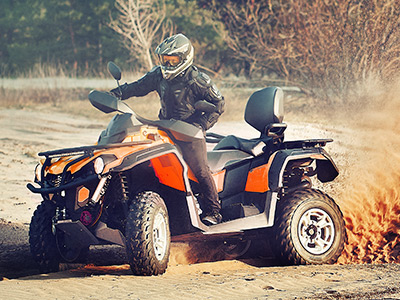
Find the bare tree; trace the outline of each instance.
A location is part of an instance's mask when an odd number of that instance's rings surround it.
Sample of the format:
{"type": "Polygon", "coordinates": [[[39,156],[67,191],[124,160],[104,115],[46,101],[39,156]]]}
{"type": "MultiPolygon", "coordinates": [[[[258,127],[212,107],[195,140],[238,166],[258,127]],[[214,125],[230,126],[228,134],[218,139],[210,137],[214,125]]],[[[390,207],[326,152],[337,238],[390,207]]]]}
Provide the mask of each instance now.
{"type": "Polygon", "coordinates": [[[110,26],[113,30],[120,34],[123,38],[125,47],[128,49],[132,57],[137,59],[142,67],[150,70],[153,66],[154,57],[151,51],[155,45],[154,41],[158,42],[163,39],[166,34],[171,34],[173,30],[172,22],[166,18],[166,6],[164,0],[116,0],[115,6],[120,13],[117,19],[112,19],[110,26]]]}
{"type": "Polygon", "coordinates": [[[225,40],[234,53],[236,58],[246,63],[250,75],[267,71],[274,72],[290,81],[294,81],[329,99],[344,99],[348,96],[354,96],[356,85],[364,85],[372,78],[385,82],[398,75],[400,64],[400,0],[270,0],[266,1],[244,0],[212,0],[207,5],[205,1],[197,0],[213,9],[225,26],[226,33],[225,40]]]}

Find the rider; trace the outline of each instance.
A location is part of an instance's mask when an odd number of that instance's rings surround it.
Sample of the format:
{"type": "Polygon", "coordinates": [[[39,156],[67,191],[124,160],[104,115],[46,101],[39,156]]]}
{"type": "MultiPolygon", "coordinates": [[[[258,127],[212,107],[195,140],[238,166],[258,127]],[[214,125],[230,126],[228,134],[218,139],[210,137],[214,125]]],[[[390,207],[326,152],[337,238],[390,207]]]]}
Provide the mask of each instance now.
{"type": "MultiPolygon", "coordinates": [[[[118,95],[123,100],[133,96],[143,96],[152,91],[157,91],[160,98],[161,106],[159,114],[159,119],[172,119],[185,121],[201,128],[204,133],[216,123],[219,117],[224,111],[224,98],[208,76],[193,65],[194,49],[188,38],[180,33],[167,38],[156,48],[155,52],[158,56],[161,65],[155,67],[137,81],[121,86],[122,96],[117,88],[110,91],[118,95]],[[194,107],[195,103],[201,100],[206,100],[216,106],[216,110],[211,113],[196,111],[194,107]]],[[[189,142],[176,141],[182,152],[183,157],[197,178],[201,189],[204,203],[202,221],[208,225],[214,225],[223,221],[220,212],[221,207],[216,187],[207,162],[207,152],[205,139],[189,142]]]]}

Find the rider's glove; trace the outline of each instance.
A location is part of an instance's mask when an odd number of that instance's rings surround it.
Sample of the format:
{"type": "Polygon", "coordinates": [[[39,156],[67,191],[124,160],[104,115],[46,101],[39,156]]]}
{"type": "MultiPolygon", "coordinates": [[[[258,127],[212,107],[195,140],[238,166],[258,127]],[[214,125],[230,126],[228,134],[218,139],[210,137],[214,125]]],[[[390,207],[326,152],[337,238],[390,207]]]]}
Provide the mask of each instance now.
{"type": "Polygon", "coordinates": [[[110,91],[111,94],[120,99],[123,100],[128,99],[126,98],[128,97],[124,96],[124,92],[129,84],[126,83],[121,86],[113,89],[111,90],[110,91]]]}
{"type": "Polygon", "coordinates": [[[110,92],[109,93],[114,96],[120,99],[122,98],[122,90],[119,89],[121,88],[117,88],[110,90],[110,92]]]}

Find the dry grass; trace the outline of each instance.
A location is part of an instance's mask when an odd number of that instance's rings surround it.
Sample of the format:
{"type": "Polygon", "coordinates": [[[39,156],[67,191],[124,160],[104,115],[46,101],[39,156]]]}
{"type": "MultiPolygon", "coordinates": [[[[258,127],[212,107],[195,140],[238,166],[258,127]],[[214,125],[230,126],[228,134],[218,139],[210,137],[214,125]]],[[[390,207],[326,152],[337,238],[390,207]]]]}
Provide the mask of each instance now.
{"type": "MultiPolygon", "coordinates": [[[[89,118],[104,118],[104,114],[93,108],[88,100],[87,96],[92,89],[107,91],[115,87],[116,83],[108,73],[105,66],[103,74],[96,78],[80,78],[73,74],[68,73],[62,66],[43,64],[39,63],[27,73],[21,74],[16,78],[0,78],[0,108],[25,108],[66,112],[75,115],[82,115],[89,118]]],[[[232,121],[243,120],[245,106],[250,95],[259,89],[269,86],[280,86],[284,83],[265,80],[249,81],[248,79],[231,76],[222,80],[214,78],[214,81],[224,95],[226,103],[225,112],[221,117],[221,121],[232,121]]],[[[316,116],[320,115],[320,105],[315,105],[315,100],[306,98],[304,93],[286,92],[286,102],[285,106],[286,120],[293,118],[298,119],[299,115],[310,114],[310,110],[316,116]]],[[[148,118],[157,118],[160,105],[156,92],[141,98],[132,98],[126,101],[138,114],[148,118]]],[[[123,70],[123,76],[121,83],[134,81],[143,75],[131,70],[123,70]]]]}
{"type": "MultiPolygon", "coordinates": [[[[0,84],[0,108],[25,108],[42,110],[63,112],[73,115],[78,115],[96,119],[107,118],[104,114],[91,106],[87,98],[90,90],[95,89],[107,91],[116,86],[112,79],[81,79],[71,79],[59,78],[57,82],[53,77],[53,85],[43,86],[38,86],[32,83],[41,81],[31,80],[32,87],[28,86],[25,78],[12,80],[16,86],[25,87],[17,89],[0,84]]],[[[285,122],[309,122],[328,123],[334,117],[357,110],[365,106],[367,102],[360,102],[359,105],[334,104],[312,98],[301,92],[295,91],[285,91],[285,122]]],[[[273,82],[268,82],[252,84],[248,83],[244,84],[242,80],[240,85],[225,81],[214,81],[225,98],[226,105],[224,114],[220,117],[220,122],[229,121],[243,121],[246,103],[252,93],[264,87],[269,86],[280,85],[273,82]]],[[[141,116],[151,119],[157,119],[160,106],[158,95],[154,92],[144,97],[138,98],[132,97],[125,102],[141,116]]],[[[136,79],[136,75],[131,75],[125,80],[129,82],[136,79]]]]}
{"type": "MultiPolygon", "coordinates": [[[[114,87],[116,83],[111,79],[83,79],[56,77],[44,77],[42,78],[23,78],[8,80],[2,79],[0,87],[0,108],[32,108],[63,111],[68,113],[98,118],[100,114],[90,104],[87,97],[91,89],[95,89],[107,91],[114,87]]],[[[221,119],[225,121],[232,120],[239,120],[243,119],[244,108],[248,99],[253,92],[262,87],[239,87],[221,82],[216,82],[220,89],[226,100],[226,110],[221,119]]],[[[155,92],[144,97],[138,98],[132,98],[126,101],[138,114],[148,118],[157,118],[160,106],[158,96],[155,92]]],[[[127,76],[129,82],[133,80],[138,76],[132,75],[127,76]]]]}

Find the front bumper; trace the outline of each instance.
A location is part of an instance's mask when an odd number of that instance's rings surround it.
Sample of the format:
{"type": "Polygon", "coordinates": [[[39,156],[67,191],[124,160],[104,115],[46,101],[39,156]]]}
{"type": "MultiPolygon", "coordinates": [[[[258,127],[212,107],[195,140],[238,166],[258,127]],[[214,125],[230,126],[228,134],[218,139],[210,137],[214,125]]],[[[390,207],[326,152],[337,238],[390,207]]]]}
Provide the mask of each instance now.
{"type": "Polygon", "coordinates": [[[94,174],[84,178],[79,178],[68,183],[60,185],[61,186],[55,187],[48,187],[50,188],[42,187],[36,187],[32,184],[28,182],[27,187],[31,192],[35,193],[44,194],[53,194],[82,185],[89,182],[99,178],[99,175],[95,174],[94,174]]]}

